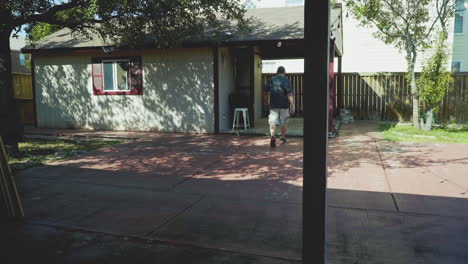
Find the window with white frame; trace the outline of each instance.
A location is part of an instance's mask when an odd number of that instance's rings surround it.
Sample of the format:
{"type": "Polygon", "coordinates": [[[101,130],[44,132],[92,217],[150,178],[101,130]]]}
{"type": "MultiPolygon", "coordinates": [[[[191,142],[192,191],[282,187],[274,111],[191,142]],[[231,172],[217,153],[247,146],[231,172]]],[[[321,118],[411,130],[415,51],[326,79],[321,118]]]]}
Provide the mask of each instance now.
{"type": "Polygon", "coordinates": [[[464,32],[464,26],[465,6],[465,1],[463,0],[457,0],[456,5],[456,11],[454,20],[454,33],[459,34],[465,33],[464,32]]]}
{"type": "Polygon", "coordinates": [[[461,72],[463,67],[463,62],[461,61],[452,61],[452,70],[454,70],[456,72],[461,72]]]}
{"type": "Polygon", "coordinates": [[[290,6],[303,6],[304,4],[304,0],[286,0],[285,4],[287,7],[290,6]]]}
{"type": "Polygon", "coordinates": [[[121,57],[95,57],[91,58],[91,66],[93,89],[93,95],[143,95],[143,89],[142,66],[141,56],[123,56],[121,57]]]}
{"type": "Polygon", "coordinates": [[[129,79],[129,75],[130,64],[129,60],[103,60],[102,62],[103,76],[103,85],[104,91],[130,91],[129,79]]]}

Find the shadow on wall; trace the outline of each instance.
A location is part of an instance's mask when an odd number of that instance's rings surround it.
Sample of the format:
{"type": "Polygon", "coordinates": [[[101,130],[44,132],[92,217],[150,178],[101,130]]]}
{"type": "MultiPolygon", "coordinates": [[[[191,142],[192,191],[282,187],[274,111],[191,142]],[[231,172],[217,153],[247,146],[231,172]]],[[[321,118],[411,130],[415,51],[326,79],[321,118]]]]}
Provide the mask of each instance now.
{"type": "Polygon", "coordinates": [[[36,59],[36,71],[38,102],[38,119],[40,127],[65,128],[77,128],[127,130],[201,133],[208,132],[213,132],[214,122],[213,99],[213,69],[211,49],[186,49],[175,51],[163,50],[157,53],[146,53],[142,55],[143,71],[143,95],[93,95],[91,75],[91,57],[80,57],[72,56],[47,58],[41,57],[36,59]]]}

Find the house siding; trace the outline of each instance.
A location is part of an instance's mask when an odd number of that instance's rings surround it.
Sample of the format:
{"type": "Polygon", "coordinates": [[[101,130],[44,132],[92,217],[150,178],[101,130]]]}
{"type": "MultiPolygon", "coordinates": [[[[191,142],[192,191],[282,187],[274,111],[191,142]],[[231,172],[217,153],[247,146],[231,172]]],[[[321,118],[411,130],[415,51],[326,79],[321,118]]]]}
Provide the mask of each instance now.
{"type": "MultiPolygon", "coordinates": [[[[468,12],[466,9],[463,13],[462,11],[464,17],[463,22],[463,33],[458,33],[454,34],[453,41],[453,48],[452,61],[461,61],[462,63],[460,71],[464,72],[468,71],[468,65],[466,65],[468,62],[468,12]]],[[[465,3],[467,2],[466,0],[465,3]]]]}
{"type": "MultiPolygon", "coordinates": [[[[343,19],[343,46],[344,54],[342,58],[342,72],[406,72],[407,68],[405,59],[405,55],[396,48],[391,45],[386,44],[381,40],[376,38],[372,35],[376,30],[372,28],[359,26],[359,22],[350,14],[348,17],[344,16],[343,19]]],[[[421,55],[416,64],[416,71],[421,71],[421,55]]]]}
{"type": "MultiPolygon", "coordinates": [[[[342,60],[342,71],[349,73],[356,72],[365,73],[388,72],[407,72],[407,64],[405,58],[405,52],[401,51],[392,44],[386,44],[381,40],[374,37],[372,34],[378,30],[374,27],[363,27],[359,25],[359,21],[350,14],[347,17],[345,12],[343,18],[343,46],[344,54],[342,60]]],[[[416,64],[415,71],[419,73],[422,69],[422,65],[433,53],[433,49],[429,49],[423,52],[419,52],[416,64]]],[[[454,44],[454,31],[453,18],[448,21],[448,35],[447,46],[451,48],[454,44]]],[[[460,45],[454,46],[454,50],[450,53],[454,55],[458,53],[467,53],[467,47],[465,43],[464,46],[460,45]]],[[[435,7],[431,7],[430,12],[435,17],[435,7]]],[[[450,67],[452,58],[450,58],[447,66],[450,67]]],[[[436,37],[436,32],[431,37],[436,37]]]]}
{"type": "Polygon", "coordinates": [[[91,56],[35,56],[35,83],[37,99],[37,115],[38,127],[57,128],[75,128],[144,131],[180,132],[199,133],[214,133],[214,95],[213,72],[213,54],[210,48],[201,49],[175,49],[143,52],[141,55],[143,71],[143,95],[93,95],[91,72],[91,56]]]}

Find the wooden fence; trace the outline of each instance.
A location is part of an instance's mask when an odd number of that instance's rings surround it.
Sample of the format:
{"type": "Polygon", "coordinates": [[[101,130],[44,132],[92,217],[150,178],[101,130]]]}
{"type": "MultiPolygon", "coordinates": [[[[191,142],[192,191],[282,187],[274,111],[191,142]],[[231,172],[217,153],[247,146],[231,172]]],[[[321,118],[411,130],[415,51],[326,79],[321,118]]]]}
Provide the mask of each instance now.
{"type": "Polygon", "coordinates": [[[14,96],[16,100],[18,114],[21,120],[25,124],[34,124],[34,108],[32,84],[32,79],[30,74],[20,74],[14,73],[13,78],[14,96]]]}
{"type": "MultiPolygon", "coordinates": [[[[410,122],[412,117],[412,104],[410,87],[405,77],[405,73],[387,73],[383,74],[375,73],[343,73],[342,79],[343,89],[341,95],[338,90],[338,83],[340,80],[336,73],[334,78],[335,86],[335,106],[351,110],[356,120],[382,120],[391,121],[410,122]]],[[[436,114],[436,122],[449,122],[452,116],[459,123],[468,124],[468,74],[455,74],[454,88],[446,95],[442,103],[440,111],[436,114]]],[[[300,114],[303,110],[303,103],[302,99],[303,91],[303,74],[288,74],[287,77],[292,81],[292,85],[295,93],[296,108],[300,114]]],[[[271,77],[272,74],[263,74],[262,79],[262,84],[266,83],[267,78],[271,77]]]]}
{"type": "MultiPolygon", "coordinates": [[[[340,97],[336,97],[336,104],[352,111],[356,120],[382,120],[408,122],[412,121],[412,110],[411,89],[405,77],[405,73],[373,74],[343,73],[343,89],[340,103],[340,97]]],[[[452,116],[459,123],[468,123],[468,75],[462,74],[454,74],[455,81],[453,88],[445,97],[442,103],[440,111],[436,115],[436,122],[448,122],[452,116]]],[[[335,90],[337,90],[339,79],[335,77],[335,90]]]]}

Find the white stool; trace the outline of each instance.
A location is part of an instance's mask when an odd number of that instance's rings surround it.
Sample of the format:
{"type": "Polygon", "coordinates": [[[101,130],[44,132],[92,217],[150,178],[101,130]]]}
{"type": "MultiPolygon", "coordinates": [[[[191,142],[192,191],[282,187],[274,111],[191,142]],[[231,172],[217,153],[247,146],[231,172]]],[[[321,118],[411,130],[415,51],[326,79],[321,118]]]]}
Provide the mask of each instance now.
{"type": "Polygon", "coordinates": [[[250,125],[248,112],[248,108],[235,108],[234,111],[233,127],[232,130],[234,131],[235,128],[243,127],[245,131],[247,128],[250,128],[250,125]],[[239,114],[242,113],[243,117],[244,125],[239,125],[239,114]]]}

